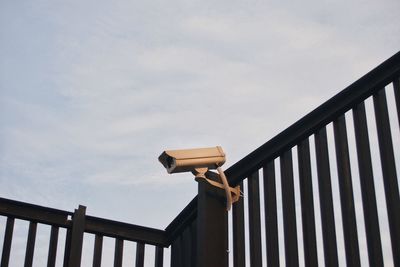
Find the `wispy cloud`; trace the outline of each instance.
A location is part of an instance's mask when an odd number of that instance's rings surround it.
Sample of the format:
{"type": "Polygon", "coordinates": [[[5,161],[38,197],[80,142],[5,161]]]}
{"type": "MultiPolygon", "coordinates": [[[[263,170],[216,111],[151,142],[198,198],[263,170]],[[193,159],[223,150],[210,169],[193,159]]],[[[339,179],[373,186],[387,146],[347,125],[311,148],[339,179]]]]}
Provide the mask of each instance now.
{"type": "MultiPolygon", "coordinates": [[[[95,209],[105,204],[100,195],[85,196],[89,190],[109,190],[114,197],[110,210],[114,210],[122,198],[132,200],[134,196],[118,194],[121,188],[139,188],[144,192],[151,192],[154,187],[171,183],[183,191],[192,185],[181,176],[169,178],[156,159],[163,149],[174,148],[222,145],[228,154],[227,167],[261,144],[389,56],[399,48],[398,1],[371,2],[359,4],[341,2],[291,6],[256,2],[242,4],[238,2],[152,2],[120,2],[116,3],[71,1],[63,3],[41,1],[31,4],[6,1],[0,4],[0,32],[2,41],[0,45],[1,127],[0,184],[2,195],[20,197],[44,203],[37,195],[46,195],[59,186],[63,200],[53,200],[54,205],[65,207],[68,202],[84,200],[95,209]],[[18,194],[15,190],[25,184],[30,184],[18,194]]],[[[176,214],[180,207],[176,207],[170,214],[176,214]]],[[[186,195],[181,203],[192,197],[186,195]]]]}

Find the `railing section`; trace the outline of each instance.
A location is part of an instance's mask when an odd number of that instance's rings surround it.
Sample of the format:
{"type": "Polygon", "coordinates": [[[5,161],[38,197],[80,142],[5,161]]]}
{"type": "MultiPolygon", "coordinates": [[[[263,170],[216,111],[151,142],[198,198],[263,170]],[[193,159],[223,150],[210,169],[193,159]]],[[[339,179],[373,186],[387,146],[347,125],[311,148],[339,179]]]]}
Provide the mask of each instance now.
{"type": "Polygon", "coordinates": [[[81,206],[73,212],[62,211],[11,200],[0,198],[0,215],[6,216],[6,223],[2,253],[1,260],[1,267],[5,267],[9,266],[12,247],[14,225],[16,221],[29,221],[29,226],[25,254],[24,266],[32,266],[34,257],[37,228],[38,224],[50,225],[49,242],[47,260],[47,266],[50,267],[56,266],[57,252],[60,246],[64,248],[64,255],[61,261],[65,267],[77,267],[81,266],[82,254],[82,247],[84,236],[90,235],[94,235],[94,244],[93,251],[92,266],[97,267],[101,266],[103,253],[103,237],[113,238],[115,243],[114,258],[114,267],[122,266],[123,260],[124,243],[131,242],[136,243],[136,249],[135,266],[140,267],[144,266],[145,245],[153,246],[155,250],[155,255],[153,260],[154,266],[159,267],[163,266],[164,253],[164,247],[170,246],[167,242],[167,236],[164,231],[135,225],[108,220],[86,215],[86,208],[81,206]],[[64,229],[66,233],[65,238],[65,244],[59,244],[60,229],[64,229]]]}
{"type": "Polygon", "coordinates": [[[48,266],[54,266],[57,253],[57,245],[60,228],[66,229],[64,266],[76,267],[81,265],[82,243],[86,232],[95,235],[93,254],[93,266],[101,266],[103,237],[115,238],[114,266],[122,266],[124,242],[131,241],[136,242],[136,266],[144,266],[145,243],[155,247],[154,266],[163,266],[164,248],[171,245],[171,267],[212,267],[307,266],[391,266],[400,267],[400,208],[399,187],[396,166],[400,161],[400,52],[379,66],[225,171],[231,186],[241,185],[245,195],[233,205],[232,218],[231,241],[228,245],[228,219],[221,190],[213,188],[205,182],[199,182],[199,194],[171,223],[164,231],[92,217],[85,214],[85,207],[81,206],[73,213],[36,206],[0,198],[0,215],[7,216],[1,262],[1,267],[8,266],[15,220],[30,221],[25,256],[25,266],[31,266],[34,253],[37,224],[51,225],[48,255],[48,266]]]}
{"type": "MultiPolygon", "coordinates": [[[[232,217],[233,223],[233,266],[326,266],[400,266],[400,209],[399,188],[396,165],[400,160],[399,109],[399,71],[390,83],[368,89],[370,95],[365,95],[344,107],[341,113],[320,114],[331,119],[318,122],[315,127],[311,125],[312,134],[309,129],[299,130],[294,136],[292,132],[286,132],[287,136],[279,136],[280,142],[273,140],[266,144],[271,150],[265,150],[264,159],[260,160],[260,168],[257,167],[243,179],[237,176],[232,185],[245,182],[245,199],[247,203],[248,213],[243,212],[243,203],[235,205],[232,217]],[[287,145],[274,150],[284,138],[292,139],[287,141],[287,145]],[[390,101],[393,105],[388,105],[387,92],[395,98],[390,101]],[[375,153],[370,151],[372,145],[375,153]]],[[[396,63],[400,65],[399,54],[396,63]]],[[[307,125],[308,121],[302,121],[307,125]]]]}
{"type": "MultiPolygon", "coordinates": [[[[229,265],[234,267],[283,266],[391,266],[400,267],[400,208],[397,161],[400,165],[400,79],[400,53],[398,53],[275,137],[225,171],[231,186],[241,185],[245,196],[233,205],[229,265]]],[[[178,262],[172,262],[172,266],[195,266],[186,264],[181,253],[186,254],[185,237],[194,224],[213,224],[211,217],[205,221],[197,217],[200,198],[196,197],[170,225],[167,229],[175,243],[175,258],[182,259],[178,262]]]]}

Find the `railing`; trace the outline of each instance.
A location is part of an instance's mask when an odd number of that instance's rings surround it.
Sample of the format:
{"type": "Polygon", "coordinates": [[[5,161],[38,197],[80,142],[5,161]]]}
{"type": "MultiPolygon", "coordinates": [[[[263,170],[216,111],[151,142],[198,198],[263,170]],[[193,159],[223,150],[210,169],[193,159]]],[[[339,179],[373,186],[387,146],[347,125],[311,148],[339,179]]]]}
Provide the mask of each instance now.
{"type": "Polygon", "coordinates": [[[7,216],[1,266],[8,266],[14,221],[16,219],[30,221],[25,258],[25,266],[32,266],[37,223],[51,225],[48,259],[48,266],[54,266],[59,228],[66,228],[64,266],[79,267],[81,262],[83,233],[95,234],[93,266],[100,266],[102,254],[102,236],[115,238],[114,266],[122,266],[124,240],[137,242],[136,266],[144,266],[144,243],[155,246],[154,266],[163,266],[163,248],[171,246],[171,267],[226,267],[232,263],[234,267],[253,266],[337,266],[341,263],[351,266],[391,266],[400,267],[400,203],[396,164],[399,159],[400,132],[394,124],[400,123],[400,52],[382,64],[225,171],[231,186],[241,185],[245,194],[233,207],[232,217],[231,252],[229,255],[229,218],[225,209],[223,192],[205,182],[199,182],[199,193],[164,231],[102,219],[85,215],[85,207],[81,206],[72,213],[4,199],[0,199],[0,215],[7,216]],[[386,94],[391,88],[387,85],[392,85],[394,92],[389,107],[393,114],[389,114],[386,94]],[[341,231],[343,240],[337,240],[341,231]],[[393,136],[398,142],[393,146],[393,136]],[[353,124],[347,123],[352,118],[353,124]],[[371,122],[375,123],[375,131],[371,122]],[[365,241],[360,240],[361,235],[365,241]]]}
{"type": "MultiPolygon", "coordinates": [[[[253,152],[225,171],[231,186],[245,185],[244,198],[233,206],[232,219],[233,236],[232,241],[232,259],[234,267],[251,266],[302,266],[339,266],[338,249],[345,252],[345,261],[348,266],[361,266],[359,241],[358,234],[364,223],[367,250],[368,260],[362,259],[368,266],[394,265],[400,267],[400,208],[399,191],[394,153],[399,156],[399,148],[393,146],[386,96],[386,86],[392,84],[397,108],[397,118],[400,125],[400,52],[382,64],[253,152]],[[364,103],[371,98],[373,102],[381,166],[376,162],[379,156],[371,154],[369,133],[373,135],[369,129],[364,103]],[[356,216],[353,185],[356,180],[360,182],[362,203],[364,219],[356,216]],[[384,204],[380,200],[378,213],[375,184],[383,181],[387,215],[383,212],[384,204]],[[350,152],[346,120],[353,116],[355,145],[350,152]],[[380,223],[389,223],[390,243],[382,243],[380,223]],[[336,230],[342,223],[344,242],[344,248],[338,248],[336,230]],[[340,205],[333,196],[332,181],[339,184],[340,205]],[[333,124],[334,148],[328,146],[327,127],[331,130],[333,124]],[[297,161],[293,160],[292,151],[297,150],[297,161]],[[315,149],[315,155],[310,152],[310,141],[315,149]],[[322,244],[317,245],[317,237],[322,235],[322,244]],[[357,162],[353,162],[349,156],[357,155],[357,162]],[[336,173],[331,166],[334,162],[337,167],[336,173]],[[294,162],[299,169],[296,173],[293,167],[294,162]],[[295,192],[294,177],[299,190],[295,192]],[[263,174],[261,178],[263,187],[260,186],[260,170],[263,174]],[[283,237],[279,222],[278,218],[283,225],[283,237]],[[299,222],[302,226],[302,231],[296,226],[299,222]],[[386,258],[382,257],[384,244],[386,258]],[[315,203],[319,203],[320,209],[316,210],[315,203]],[[320,219],[315,216],[316,211],[320,213],[320,219]],[[322,228],[321,233],[317,232],[317,228],[322,228]],[[319,201],[315,196],[319,191],[319,201]],[[300,248],[299,236],[303,244],[300,248]],[[331,156],[334,150],[337,157],[331,156]],[[280,183],[281,191],[276,187],[280,183]],[[299,260],[299,252],[303,256],[299,260]]],[[[175,245],[179,249],[185,241],[185,232],[196,224],[213,223],[201,221],[197,217],[199,197],[195,197],[167,228],[175,245]]],[[[172,258],[177,257],[175,266],[187,266],[177,252],[172,258]]]]}
{"type": "Polygon", "coordinates": [[[136,267],[144,266],[145,243],[146,244],[155,246],[155,266],[159,267],[163,266],[163,248],[169,246],[167,240],[165,231],[124,223],[88,216],[85,213],[86,207],[80,206],[74,213],[30,204],[6,199],[0,197],[0,215],[7,216],[1,262],[1,267],[5,267],[9,265],[10,255],[13,236],[13,232],[15,220],[20,220],[29,221],[29,226],[25,256],[24,266],[32,266],[34,253],[37,228],[37,224],[45,224],[51,226],[49,241],[47,267],[54,267],[56,262],[59,233],[60,228],[66,229],[66,234],[64,248],[63,266],[77,267],[81,265],[82,248],[84,233],[94,234],[95,238],[93,252],[93,267],[101,266],[102,258],[103,237],[110,237],[115,239],[114,266],[122,266],[124,241],[131,241],[136,242],[136,267]]]}

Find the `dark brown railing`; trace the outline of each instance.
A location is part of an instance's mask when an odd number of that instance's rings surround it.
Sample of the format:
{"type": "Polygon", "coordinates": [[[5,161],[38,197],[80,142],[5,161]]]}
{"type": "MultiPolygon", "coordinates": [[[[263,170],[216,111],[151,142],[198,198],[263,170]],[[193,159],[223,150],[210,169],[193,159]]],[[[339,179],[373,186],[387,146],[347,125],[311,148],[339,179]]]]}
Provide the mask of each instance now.
{"type": "Polygon", "coordinates": [[[163,266],[163,248],[169,246],[166,236],[165,231],[124,223],[94,217],[85,215],[85,207],[81,206],[73,212],[69,212],[1,198],[0,199],[0,214],[7,217],[1,261],[1,267],[5,267],[9,265],[10,254],[15,220],[19,220],[30,221],[29,226],[24,266],[32,266],[35,246],[36,234],[38,224],[43,224],[51,226],[47,266],[51,267],[55,266],[56,262],[57,251],[59,232],[60,228],[66,228],[66,235],[64,247],[64,253],[63,266],[69,266],[73,267],[80,266],[82,253],[82,248],[84,233],[95,234],[93,261],[93,266],[101,266],[102,257],[103,237],[110,237],[115,239],[115,243],[114,266],[122,266],[123,250],[123,245],[124,241],[133,241],[137,243],[136,248],[136,267],[144,266],[144,244],[153,245],[156,251],[155,256],[155,267],[163,266]]]}
{"type": "MultiPolygon", "coordinates": [[[[375,188],[375,184],[379,179],[383,180],[386,203],[387,217],[382,219],[388,221],[391,244],[382,244],[391,248],[392,260],[386,258],[386,265],[400,267],[400,212],[399,189],[395,164],[394,151],[399,155],[399,148],[393,146],[386,97],[386,86],[392,85],[397,109],[397,117],[400,125],[400,90],[399,86],[400,68],[400,52],[392,57],[272,139],[226,170],[226,174],[231,186],[246,185],[245,197],[233,206],[232,219],[233,234],[232,243],[233,253],[232,259],[234,267],[251,266],[279,266],[284,263],[288,266],[299,266],[299,245],[297,223],[296,210],[301,206],[302,242],[302,263],[306,266],[338,266],[337,223],[334,212],[335,203],[332,194],[332,179],[338,181],[339,186],[345,257],[347,266],[360,266],[360,253],[357,224],[364,223],[369,266],[383,266],[384,262],[375,188]],[[365,104],[371,97],[373,102],[380,154],[381,172],[373,168],[369,134],[365,104]],[[353,191],[354,175],[360,181],[364,221],[356,219],[353,191]],[[321,217],[318,221],[322,228],[323,247],[317,246],[315,209],[314,204],[317,200],[312,184],[318,184],[320,211],[321,217]],[[349,151],[346,119],[352,112],[356,144],[355,151],[349,151]],[[333,126],[334,146],[330,151],[336,150],[336,159],[330,158],[326,126],[333,126]],[[278,234],[278,215],[282,213],[283,229],[283,237],[278,234]],[[293,150],[297,150],[297,173],[293,167],[293,150]],[[334,175],[329,163],[336,160],[337,175],[334,175]],[[350,162],[350,153],[357,153],[358,163],[350,162]],[[351,164],[358,164],[359,174],[351,171],[351,164]],[[295,192],[294,177],[298,177],[299,192],[295,192]],[[315,155],[310,152],[310,141],[314,141],[315,155]],[[318,261],[318,253],[323,250],[323,261],[318,261]],[[280,174],[276,172],[275,160],[279,162],[280,174]],[[295,200],[295,196],[300,195],[300,204],[295,200]],[[265,245],[263,241],[262,231],[265,231],[265,245]],[[280,190],[276,187],[278,181],[281,186],[280,190]],[[260,173],[263,186],[260,188],[260,173]],[[316,174],[312,172],[313,167],[317,169],[316,174]],[[283,240],[284,246],[278,246],[283,240]],[[276,198],[280,192],[281,199],[276,198]],[[262,202],[260,191],[264,197],[262,202]]],[[[199,197],[195,197],[191,202],[166,229],[174,245],[180,250],[187,237],[183,234],[195,224],[206,224],[196,219],[199,197]]],[[[173,266],[191,266],[184,263],[184,259],[173,259],[183,253],[175,253],[172,257],[173,266]]],[[[378,209],[385,209],[383,205],[378,209]]]]}
{"type": "Polygon", "coordinates": [[[400,267],[400,203],[396,164],[400,154],[399,147],[393,144],[392,130],[396,129],[394,137],[399,141],[400,111],[400,52],[379,66],[225,171],[231,186],[240,185],[245,195],[233,205],[231,244],[232,253],[229,254],[229,224],[222,191],[200,181],[198,194],[164,231],[135,225],[112,221],[85,215],[85,207],[81,206],[73,213],[0,198],[0,215],[7,216],[1,263],[1,267],[8,266],[15,219],[30,221],[25,258],[25,266],[32,266],[37,224],[51,225],[48,259],[48,266],[55,266],[59,228],[66,228],[64,266],[80,266],[84,233],[95,234],[93,266],[101,266],[103,236],[115,238],[114,266],[122,266],[124,240],[137,242],[136,266],[144,266],[144,244],[155,246],[155,266],[164,266],[164,248],[171,246],[171,267],[223,267],[231,265],[235,267],[252,266],[338,266],[342,260],[348,266],[391,266],[400,267]],[[393,98],[392,106],[388,105],[386,94],[393,89],[393,98]],[[383,236],[382,223],[388,225],[387,230],[390,240],[383,236]],[[343,233],[342,242],[338,245],[338,231],[343,233]],[[365,237],[365,247],[360,245],[360,236],[365,237]],[[382,192],[378,190],[377,184],[383,184],[382,192]],[[358,198],[362,203],[361,208],[357,209],[358,198]],[[375,131],[371,127],[371,121],[375,124],[375,131]],[[394,111],[389,115],[388,106],[394,111]],[[352,124],[347,123],[352,118],[352,124]],[[376,143],[372,140],[376,136],[376,143]]]}

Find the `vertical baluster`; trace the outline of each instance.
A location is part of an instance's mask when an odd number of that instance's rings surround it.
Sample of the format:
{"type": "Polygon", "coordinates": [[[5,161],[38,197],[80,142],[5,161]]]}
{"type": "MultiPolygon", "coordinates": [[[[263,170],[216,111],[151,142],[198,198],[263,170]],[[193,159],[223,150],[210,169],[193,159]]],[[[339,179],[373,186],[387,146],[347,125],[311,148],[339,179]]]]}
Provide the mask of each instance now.
{"type": "Polygon", "coordinates": [[[64,252],[64,256],[63,267],[68,267],[69,260],[69,256],[71,248],[71,240],[72,230],[69,228],[68,227],[66,234],[65,245],[64,252]]]}
{"type": "Polygon", "coordinates": [[[28,267],[32,266],[33,260],[34,250],[36,237],[37,227],[37,223],[35,222],[30,222],[29,226],[27,243],[26,250],[24,266],[27,267],[28,267]]]}
{"type": "MultiPolygon", "coordinates": [[[[156,246],[155,249],[155,267],[163,267],[164,248],[162,247],[156,246]]],[[[192,266],[191,264],[190,266],[192,266]]]]}
{"type": "Polygon", "coordinates": [[[265,216],[266,239],[267,261],[267,266],[274,266],[279,267],[279,249],[278,236],[277,213],[276,188],[275,173],[275,167],[273,159],[263,167],[264,189],[265,216]]]}
{"type": "Polygon", "coordinates": [[[13,232],[15,219],[10,217],[7,217],[6,227],[5,232],[4,238],[2,255],[1,262],[1,267],[8,267],[9,263],[10,254],[12,241],[13,232]]]}
{"type": "Polygon", "coordinates": [[[116,240],[115,238],[115,243],[114,260],[114,267],[120,267],[122,266],[123,258],[123,245],[124,241],[121,239],[117,238],[116,240]]]}
{"type": "Polygon", "coordinates": [[[353,117],[358,161],[358,165],[363,204],[364,217],[367,241],[369,261],[370,266],[374,266],[379,267],[383,266],[383,261],[381,241],[377,209],[375,190],[371,157],[370,145],[369,142],[367,122],[364,101],[353,108],[353,117]]]}
{"type": "Polygon", "coordinates": [[[94,247],[93,263],[93,267],[100,267],[101,265],[102,255],[103,237],[103,236],[96,234],[95,238],[94,247]]]}
{"type": "Polygon", "coordinates": [[[399,192],[392,141],[386,98],[384,89],[383,89],[374,94],[373,98],[378,136],[378,140],[381,160],[382,170],[385,192],[388,216],[391,239],[394,264],[396,267],[400,267],[400,214],[399,210],[400,204],[399,192]]]}
{"type": "Polygon", "coordinates": [[[302,218],[303,240],[304,247],[305,267],[314,267],[318,266],[315,223],[314,204],[313,193],[312,178],[311,167],[310,152],[309,141],[307,137],[306,139],[299,143],[297,147],[298,155],[299,181],[301,198],[302,218]]]}
{"type": "Polygon", "coordinates": [[[180,236],[178,237],[176,237],[175,241],[173,241],[171,248],[171,267],[182,267],[181,258],[181,240],[180,236]]]}
{"type": "MultiPolygon", "coordinates": [[[[232,211],[232,216],[233,238],[233,261],[234,267],[245,267],[245,241],[244,208],[244,202],[243,197],[240,197],[238,201],[233,204],[232,211]]],[[[240,183],[240,188],[243,189],[243,182],[240,183]]]]}
{"type": "Polygon", "coordinates": [[[192,242],[192,247],[191,245],[192,251],[191,264],[190,266],[196,267],[197,265],[197,219],[193,221],[190,227],[190,230],[192,242]]]}
{"type": "Polygon", "coordinates": [[[286,262],[286,266],[293,267],[299,266],[298,255],[298,246],[296,220],[295,205],[294,186],[293,177],[292,154],[290,149],[282,154],[280,158],[281,172],[282,201],[284,232],[285,254],[286,262]]]}
{"type": "Polygon", "coordinates": [[[182,247],[183,249],[182,254],[182,258],[183,266],[191,266],[192,248],[192,241],[191,237],[190,226],[184,230],[184,231],[182,235],[182,242],[183,246],[182,247]]]}
{"type": "Polygon", "coordinates": [[[260,209],[259,184],[259,174],[256,170],[248,179],[248,194],[249,216],[249,228],[250,250],[250,265],[256,267],[262,266],[262,260],[261,237],[261,232],[260,209]]]}
{"type": "Polygon", "coordinates": [[[59,227],[56,226],[52,226],[51,229],[49,246],[48,257],[47,267],[55,267],[57,250],[58,240],[59,231],[59,227]]]}
{"type": "Polygon", "coordinates": [[[357,230],[356,218],[354,204],[353,190],[348,147],[347,132],[346,128],[345,115],[342,115],[333,121],[336,152],[338,174],[340,194],[343,229],[345,245],[346,257],[347,266],[353,266],[355,267],[360,266],[360,260],[358,239],[357,230]]]}
{"type": "Polygon", "coordinates": [[[338,265],[337,243],[336,238],[335,222],[334,217],[332,195],[331,181],[328,149],[326,128],[324,127],[315,133],[315,142],[317,165],[319,192],[321,211],[321,217],[323,236],[324,251],[325,265],[328,267],[337,267],[338,265]]]}
{"type": "Polygon", "coordinates": [[[144,265],[145,246],[143,243],[137,243],[136,254],[136,267],[143,267],[144,265]]]}
{"type": "Polygon", "coordinates": [[[396,78],[393,82],[394,91],[395,99],[397,110],[397,116],[399,124],[400,127],[400,78],[396,78]]]}

